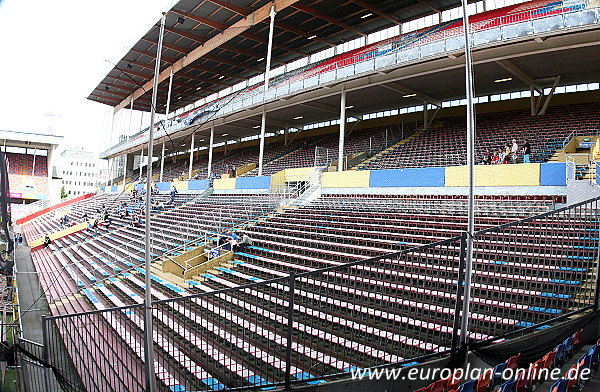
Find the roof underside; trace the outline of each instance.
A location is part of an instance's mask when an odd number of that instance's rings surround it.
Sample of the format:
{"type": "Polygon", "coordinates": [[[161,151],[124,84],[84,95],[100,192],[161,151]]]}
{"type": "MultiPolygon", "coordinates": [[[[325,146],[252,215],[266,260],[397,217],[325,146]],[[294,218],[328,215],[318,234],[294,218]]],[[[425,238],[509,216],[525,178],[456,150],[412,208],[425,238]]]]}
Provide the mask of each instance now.
{"type": "MultiPolygon", "coordinates": [[[[281,10],[276,15],[271,67],[275,68],[303,57],[388,27],[460,5],[458,0],[300,0],[281,10]]],[[[184,107],[216,92],[259,74],[264,73],[270,20],[266,18],[248,28],[235,32],[235,36],[181,69],[174,74],[170,112],[184,107]]],[[[181,0],[167,13],[161,63],[161,71],[166,69],[196,49],[261,8],[272,4],[266,0],[181,0]]],[[[87,99],[116,107],[142,86],[152,80],[159,32],[158,21],[129,51],[104,78],[87,99]]],[[[157,111],[164,114],[168,87],[168,78],[158,85],[157,111]]],[[[134,109],[150,111],[150,90],[134,100],[134,109]]]]}

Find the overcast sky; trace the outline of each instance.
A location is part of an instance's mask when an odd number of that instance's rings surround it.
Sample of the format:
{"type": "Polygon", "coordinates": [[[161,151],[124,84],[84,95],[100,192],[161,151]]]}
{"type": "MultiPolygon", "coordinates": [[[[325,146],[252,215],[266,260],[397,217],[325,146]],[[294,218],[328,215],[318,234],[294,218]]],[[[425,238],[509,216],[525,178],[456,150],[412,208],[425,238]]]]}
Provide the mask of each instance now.
{"type": "Polygon", "coordinates": [[[109,145],[111,107],[85,99],[113,66],[105,60],[115,62],[155,23],[159,20],[162,12],[170,8],[175,0],[109,0],[97,1],[63,0],[0,0],[0,129],[39,133],[47,133],[50,128],[53,134],[65,136],[64,145],[58,148],[82,146],[98,154],[109,145]]]}

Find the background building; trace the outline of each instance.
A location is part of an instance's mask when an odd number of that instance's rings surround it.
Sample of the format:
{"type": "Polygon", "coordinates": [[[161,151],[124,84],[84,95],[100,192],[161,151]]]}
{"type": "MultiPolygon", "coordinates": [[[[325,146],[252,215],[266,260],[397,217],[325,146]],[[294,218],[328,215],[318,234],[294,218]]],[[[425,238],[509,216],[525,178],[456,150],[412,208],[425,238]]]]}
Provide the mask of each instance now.
{"type": "Polygon", "coordinates": [[[62,173],[62,185],[68,197],[77,196],[88,193],[95,192],[97,186],[99,182],[101,171],[103,166],[98,158],[96,158],[92,152],[87,151],[81,147],[64,150],[60,156],[58,164],[62,173]]]}

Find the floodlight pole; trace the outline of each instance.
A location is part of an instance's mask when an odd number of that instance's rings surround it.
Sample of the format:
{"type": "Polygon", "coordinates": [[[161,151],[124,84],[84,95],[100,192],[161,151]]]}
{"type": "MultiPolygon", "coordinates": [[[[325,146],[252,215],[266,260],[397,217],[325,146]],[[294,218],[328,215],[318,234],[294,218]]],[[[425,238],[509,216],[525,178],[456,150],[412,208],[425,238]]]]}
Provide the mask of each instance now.
{"type": "MultiPolygon", "coordinates": [[[[146,191],[145,222],[145,288],[144,311],[144,342],[146,385],[146,391],[151,392],[155,391],[154,359],[153,344],[153,335],[151,293],[151,273],[150,269],[151,259],[150,239],[151,217],[150,213],[151,201],[151,192],[152,166],[150,163],[147,168],[146,191]]],[[[154,120],[156,112],[156,107],[158,84],[160,69],[161,58],[166,12],[163,12],[161,20],[154,74],[150,123],[148,147],[148,162],[152,163],[154,138],[154,120]]]]}
{"type": "MultiPolygon", "coordinates": [[[[274,29],[274,22],[276,14],[275,7],[271,5],[270,14],[270,25],[269,32],[268,47],[266,61],[266,66],[264,88],[264,94],[266,94],[269,88],[270,70],[271,60],[272,56],[272,52],[274,29]]],[[[259,155],[259,159],[258,176],[262,176],[263,169],[265,133],[266,129],[266,108],[263,106],[261,121],[260,146],[259,155]]]]}
{"type": "Polygon", "coordinates": [[[463,346],[468,340],[469,314],[469,310],[471,297],[471,285],[473,254],[474,212],[474,154],[475,132],[475,121],[473,101],[473,70],[471,52],[471,42],[469,24],[469,19],[467,11],[467,0],[462,0],[463,20],[463,29],[465,44],[466,97],[467,101],[467,163],[469,174],[468,215],[466,242],[465,269],[464,282],[464,293],[461,322],[460,335],[460,342],[463,346]]]}

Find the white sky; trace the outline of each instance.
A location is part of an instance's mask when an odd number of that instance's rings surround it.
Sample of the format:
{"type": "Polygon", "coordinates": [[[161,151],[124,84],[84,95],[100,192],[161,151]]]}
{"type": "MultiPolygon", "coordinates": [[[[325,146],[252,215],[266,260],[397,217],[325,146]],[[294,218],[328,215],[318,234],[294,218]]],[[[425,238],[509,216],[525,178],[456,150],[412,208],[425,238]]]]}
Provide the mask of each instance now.
{"type": "Polygon", "coordinates": [[[50,126],[53,134],[65,136],[64,144],[58,148],[81,146],[97,154],[109,146],[112,107],[85,99],[113,66],[104,60],[117,61],[155,23],[160,19],[161,12],[170,9],[175,0],[104,0],[98,1],[76,0],[0,0],[0,130],[48,133],[50,126]]]}

